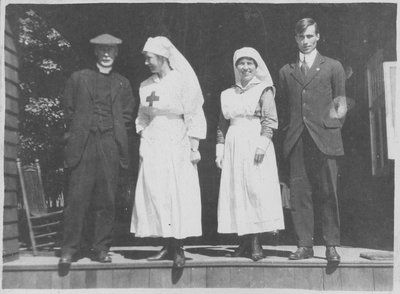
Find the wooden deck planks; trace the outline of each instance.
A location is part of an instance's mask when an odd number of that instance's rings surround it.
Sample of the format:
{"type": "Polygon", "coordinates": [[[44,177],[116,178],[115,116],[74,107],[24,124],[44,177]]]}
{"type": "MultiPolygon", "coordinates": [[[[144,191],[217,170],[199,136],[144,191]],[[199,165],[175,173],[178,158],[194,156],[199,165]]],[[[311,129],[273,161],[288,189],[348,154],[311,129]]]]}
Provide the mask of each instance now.
{"type": "Polygon", "coordinates": [[[97,271],[97,281],[96,288],[108,288],[112,287],[113,281],[113,270],[111,269],[103,269],[97,271]]]}
{"type": "Polygon", "coordinates": [[[87,288],[86,281],[86,271],[84,270],[74,270],[69,273],[70,277],[70,288],[73,289],[83,289],[87,288]]]}
{"type": "Polygon", "coordinates": [[[357,268],[347,267],[339,268],[329,274],[322,268],[298,267],[294,268],[266,267],[204,267],[188,268],[178,271],[171,268],[131,269],[127,268],[119,269],[111,269],[101,268],[97,270],[71,270],[67,276],[60,277],[57,272],[52,270],[34,271],[12,271],[3,273],[3,289],[73,289],[106,288],[241,288],[289,288],[313,290],[322,290],[337,291],[335,290],[391,291],[393,286],[393,268],[375,268],[361,267],[357,268]]]}
{"type": "Polygon", "coordinates": [[[52,279],[51,281],[52,272],[50,271],[39,271],[35,273],[36,285],[35,289],[47,289],[52,288],[52,279]]]}
{"type": "Polygon", "coordinates": [[[249,288],[250,286],[250,278],[251,280],[249,268],[243,267],[233,267],[231,268],[230,269],[230,277],[231,279],[229,287],[239,288],[241,287],[245,288],[249,288]]]}
{"type": "Polygon", "coordinates": [[[114,269],[112,275],[113,275],[112,282],[112,287],[115,288],[130,288],[130,281],[132,278],[131,273],[129,270],[123,269],[114,269]]]}
{"type": "Polygon", "coordinates": [[[362,267],[356,268],[344,267],[340,269],[340,273],[342,284],[342,289],[351,290],[349,291],[359,290],[370,291],[374,290],[374,281],[373,272],[372,268],[362,267]]]}
{"type": "Polygon", "coordinates": [[[2,281],[2,288],[5,289],[16,289],[20,288],[21,283],[20,279],[21,280],[22,275],[18,274],[16,274],[13,272],[3,272],[2,281]]]}
{"type": "Polygon", "coordinates": [[[294,288],[295,283],[294,270],[293,268],[270,267],[268,268],[264,268],[265,287],[270,288],[294,288]]]}
{"type": "Polygon", "coordinates": [[[51,271],[51,288],[54,289],[70,289],[71,287],[70,281],[71,279],[71,275],[69,275],[69,274],[63,277],[60,277],[57,271],[51,271]]]}
{"type": "Polygon", "coordinates": [[[85,282],[86,288],[96,288],[97,282],[97,271],[95,270],[86,270],[85,273],[85,282]]]}
{"type": "Polygon", "coordinates": [[[393,269],[383,268],[385,269],[373,269],[374,290],[377,291],[392,291],[393,289],[393,269]]]}
{"type": "Polygon", "coordinates": [[[323,289],[326,290],[334,291],[338,291],[342,290],[342,284],[341,277],[340,268],[326,267],[328,268],[323,269],[323,289]]]}
{"type": "Polygon", "coordinates": [[[321,268],[294,268],[294,288],[301,289],[319,290],[323,290],[323,272],[321,268]]]}
{"type": "Polygon", "coordinates": [[[207,284],[207,268],[205,267],[194,267],[196,268],[191,268],[191,287],[194,288],[205,288],[207,284]]]}
{"type": "Polygon", "coordinates": [[[206,287],[209,288],[229,288],[231,284],[230,272],[230,268],[228,267],[209,267],[207,268],[206,277],[206,287]]]}
{"type": "Polygon", "coordinates": [[[21,284],[20,288],[27,289],[36,289],[37,273],[38,272],[34,272],[24,271],[22,273],[21,271],[21,276],[20,280],[21,284]]]}
{"type": "Polygon", "coordinates": [[[23,254],[19,260],[3,264],[3,289],[53,289],[128,288],[273,288],[304,289],[321,291],[326,290],[334,291],[340,290],[389,291],[393,289],[393,265],[389,262],[368,261],[363,259],[357,259],[357,251],[349,252],[343,262],[335,267],[328,266],[324,260],[319,259],[295,262],[276,257],[257,262],[253,262],[244,258],[232,259],[193,254],[183,270],[171,269],[172,262],[158,262],[150,263],[143,260],[135,260],[123,258],[115,258],[113,264],[101,264],[85,259],[73,264],[69,274],[63,278],[59,276],[57,270],[57,256],[43,256],[35,257],[23,254]]]}
{"type": "Polygon", "coordinates": [[[149,288],[150,286],[150,269],[131,269],[129,270],[131,279],[130,280],[130,288],[149,288]]]}
{"type": "Polygon", "coordinates": [[[266,287],[265,272],[263,267],[254,267],[252,268],[248,268],[249,272],[249,278],[250,282],[249,284],[249,288],[264,288],[266,287]]]}

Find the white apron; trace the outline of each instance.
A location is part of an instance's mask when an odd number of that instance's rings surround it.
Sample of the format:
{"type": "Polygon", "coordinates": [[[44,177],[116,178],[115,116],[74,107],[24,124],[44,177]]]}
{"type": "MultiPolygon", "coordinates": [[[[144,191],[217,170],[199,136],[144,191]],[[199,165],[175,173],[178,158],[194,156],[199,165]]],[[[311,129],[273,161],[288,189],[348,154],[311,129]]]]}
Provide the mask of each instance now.
{"type": "Polygon", "coordinates": [[[262,163],[257,166],[253,162],[260,136],[261,126],[259,117],[255,117],[254,113],[265,85],[261,83],[241,94],[235,93],[235,89],[227,89],[221,93],[221,107],[225,118],[230,120],[230,125],[225,139],[224,156],[220,187],[218,207],[218,233],[235,233],[241,235],[258,233],[284,229],[284,223],[279,182],[274,147],[271,141],[268,147],[262,163]]]}
{"type": "Polygon", "coordinates": [[[190,160],[190,142],[187,134],[188,130],[184,120],[184,112],[182,104],[182,82],[177,73],[171,72],[167,76],[155,83],[148,80],[142,83],[140,90],[141,107],[137,123],[145,126],[142,132],[140,147],[140,164],[131,225],[131,231],[139,237],[172,237],[181,239],[191,236],[198,236],[202,235],[201,220],[201,199],[197,168],[190,160]],[[148,98],[149,96],[158,97],[158,101],[153,101],[150,108],[148,98]]]}

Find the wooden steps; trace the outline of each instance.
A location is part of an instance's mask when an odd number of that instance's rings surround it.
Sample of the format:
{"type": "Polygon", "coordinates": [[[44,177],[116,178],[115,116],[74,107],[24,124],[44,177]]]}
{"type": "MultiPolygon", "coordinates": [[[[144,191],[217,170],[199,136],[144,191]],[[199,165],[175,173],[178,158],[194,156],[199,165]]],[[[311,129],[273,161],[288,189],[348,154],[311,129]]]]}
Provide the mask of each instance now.
{"type": "Polygon", "coordinates": [[[297,261],[291,261],[287,259],[288,254],[296,248],[292,246],[263,246],[266,258],[258,262],[254,262],[246,258],[231,258],[223,256],[228,252],[233,250],[236,246],[185,246],[187,262],[183,270],[171,269],[172,261],[147,262],[146,258],[158,251],[160,247],[143,246],[139,247],[113,247],[111,254],[114,261],[110,264],[102,264],[90,261],[87,257],[72,264],[70,272],[65,277],[60,277],[57,271],[58,257],[52,256],[41,256],[35,257],[22,253],[20,259],[3,265],[3,288],[43,289],[84,288],[238,288],[290,288],[320,290],[349,290],[388,291],[392,290],[393,280],[393,260],[371,260],[360,258],[360,253],[370,252],[375,250],[359,248],[338,248],[343,261],[338,265],[328,265],[324,257],[325,247],[321,246],[314,247],[315,257],[307,260],[297,261]]]}

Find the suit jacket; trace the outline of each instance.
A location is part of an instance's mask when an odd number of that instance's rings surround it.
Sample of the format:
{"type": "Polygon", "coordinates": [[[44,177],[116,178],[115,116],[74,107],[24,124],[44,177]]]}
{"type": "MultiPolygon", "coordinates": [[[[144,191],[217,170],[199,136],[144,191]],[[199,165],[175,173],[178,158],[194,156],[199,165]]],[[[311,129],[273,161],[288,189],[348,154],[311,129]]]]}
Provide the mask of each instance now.
{"type": "Polygon", "coordinates": [[[292,63],[284,65],[280,70],[279,75],[280,97],[287,100],[287,106],[289,110],[286,118],[280,118],[283,122],[286,133],[283,144],[283,151],[284,157],[287,157],[303,131],[304,127],[306,127],[320,151],[327,155],[336,156],[343,155],[344,153],[341,135],[342,122],[332,114],[337,112],[332,112],[335,107],[333,99],[337,97],[345,100],[345,74],[342,65],[336,60],[323,56],[318,53],[312,66],[309,70],[307,76],[304,76],[300,69],[298,60],[292,63]]]}
{"type": "MultiPolygon", "coordinates": [[[[92,119],[96,81],[97,72],[90,69],[85,69],[73,73],[67,82],[65,87],[63,104],[67,126],[65,153],[65,163],[66,167],[73,167],[77,165],[81,158],[89,133],[92,119]]],[[[122,168],[128,168],[128,143],[127,130],[132,123],[133,119],[133,110],[135,102],[130,84],[126,78],[116,73],[112,72],[110,75],[111,81],[111,87],[112,109],[114,136],[119,149],[120,163],[122,168]]]]}

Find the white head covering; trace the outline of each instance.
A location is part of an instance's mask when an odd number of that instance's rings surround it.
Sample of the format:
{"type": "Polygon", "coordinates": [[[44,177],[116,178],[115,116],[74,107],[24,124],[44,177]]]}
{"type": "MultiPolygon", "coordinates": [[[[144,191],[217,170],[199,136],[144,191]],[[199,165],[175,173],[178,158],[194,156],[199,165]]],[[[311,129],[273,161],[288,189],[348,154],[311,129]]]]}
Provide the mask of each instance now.
{"type": "Polygon", "coordinates": [[[171,67],[182,75],[184,81],[186,96],[190,100],[194,107],[199,104],[202,105],[204,100],[200,85],[197,77],[193,69],[189,63],[186,59],[172,43],[169,39],[163,36],[159,36],[155,37],[150,37],[146,42],[142,51],[143,52],[148,52],[168,58],[171,67]]]}
{"type": "Polygon", "coordinates": [[[233,64],[235,76],[235,81],[236,83],[240,83],[240,77],[239,72],[236,66],[236,63],[240,58],[247,57],[251,58],[255,60],[257,64],[257,67],[255,76],[261,81],[266,83],[266,86],[273,86],[273,82],[268,69],[265,63],[258,52],[258,51],[253,48],[249,47],[243,47],[243,48],[236,50],[233,57],[233,64]]]}

